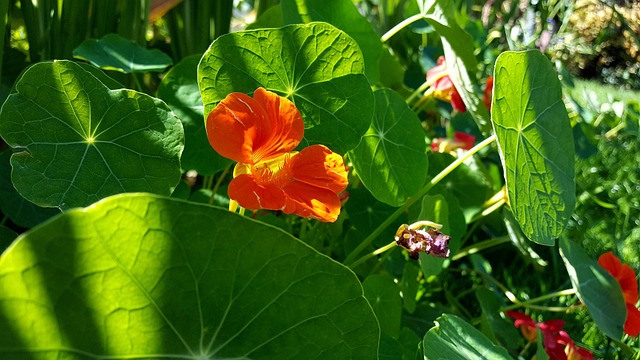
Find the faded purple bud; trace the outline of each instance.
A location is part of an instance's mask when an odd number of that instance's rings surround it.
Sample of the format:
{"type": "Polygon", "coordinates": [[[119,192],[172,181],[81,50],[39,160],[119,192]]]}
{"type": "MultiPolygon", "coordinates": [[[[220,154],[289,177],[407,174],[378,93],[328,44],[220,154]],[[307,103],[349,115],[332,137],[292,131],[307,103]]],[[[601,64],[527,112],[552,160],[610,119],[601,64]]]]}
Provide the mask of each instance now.
{"type": "Polygon", "coordinates": [[[417,260],[421,251],[437,257],[448,257],[450,253],[450,249],[448,248],[448,244],[450,237],[435,229],[424,230],[418,229],[413,229],[409,226],[403,223],[396,233],[395,240],[397,244],[410,252],[410,258],[417,260]]]}

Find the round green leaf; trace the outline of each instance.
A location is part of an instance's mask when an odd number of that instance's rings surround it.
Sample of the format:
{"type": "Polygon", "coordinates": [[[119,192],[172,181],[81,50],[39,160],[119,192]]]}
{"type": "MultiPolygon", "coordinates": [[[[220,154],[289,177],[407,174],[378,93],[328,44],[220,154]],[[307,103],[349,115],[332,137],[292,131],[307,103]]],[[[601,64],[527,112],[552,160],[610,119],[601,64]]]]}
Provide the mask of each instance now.
{"type": "Polygon", "coordinates": [[[74,209],[21,236],[0,259],[0,357],[9,359],[54,358],[78,359],[95,358],[124,359],[328,359],[375,359],[378,346],[379,327],[358,280],[349,269],[321,254],[283,231],[221,209],[147,194],[123,194],[106,199],[86,209],[74,209]]]}
{"type": "Polygon", "coordinates": [[[185,147],[181,159],[181,164],[184,170],[194,170],[203,175],[212,175],[228,166],[231,161],[218,155],[209,144],[203,120],[203,105],[197,83],[197,68],[201,55],[194,55],[185,58],[172,68],[163,78],[157,90],[157,96],[168,104],[180,119],[183,125],[185,134],[185,147]]]}
{"type": "Polygon", "coordinates": [[[617,281],[594,260],[578,244],[563,237],[560,241],[560,252],[573,286],[578,292],[578,297],[586,306],[591,316],[602,332],[613,339],[620,340],[623,333],[623,327],[627,314],[625,303],[621,287],[617,281]]]}
{"type": "Polygon", "coordinates": [[[387,89],[382,89],[374,92],[375,102],[375,111],[372,124],[360,143],[349,155],[360,178],[364,184],[378,200],[393,206],[399,206],[405,202],[408,197],[416,193],[424,184],[428,168],[424,131],[419,120],[415,114],[395,91],[387,89]]]}
{"type": "Polygon", "coordinates": [[[205,116],[210,113],[214,106],[232,92],[252,94],[259,86],[287,97],[298,107],[305,121],[305,141],[310,144],[321,143],[340,153],[353,149],[369,127],[373,113],[373,98],[370,86],[364,74],[364,61],[357,43],[343,32],[326,23],[312,23],[305,25],[292,25],[277,29],[262,29],[245,31],[224,35],[215,40],[204,55],[198,67],[198,83],[203,99],[205,116]]]}
{"type": "Polygon", "coordinates": [[[372,307],[380,324],[380,327],[383,333],[397,339],[401,330],[402,301],[400,295],[400,289],[391,278],[375,274],[367,277],[363,283],[364,293],[372,307]]]}
{"type": "Polygon", "coordinates": [[[60,210],[55,208],[45,208],[39,207],[26,199],[17,192],[11,181],[11,164],[10,166],[11,151],[6,151],[0,154],[0,211],[12,220],[16,224],[21,227],[30,228],[35,226],[60,212],[60,210]]]}
{"type": "Polygon", "coordinates": [[[160,72],[164,70],[173,63],[170,57],[158,49],[146,49],[135,42],[125,38],[117,34],[107,34],[100,40],[92,39],[86,40],[75,49],[73,51],[73,57],[80,59],[85,60],[102,69],[119,71],[124,73],[141,72],[160,72]]]}
{"type": "Polygon", "coordinates": [[[495,67],[495,84],[492,111],[493,124],[502,160],[511,208],[525,235],[534,242],[545,245],[553,245],[563,230],[575,207],[574,149],[571,125],[562,98],[561,84],[552,65],[546,57],[538,51],[506,52],[498,57],[495,67]]]}
{"type": "Polygon", "coordinates": [[[179,159],[184,143],[183,131],[179,120],[163,102],[148,95],[125,89],[110,90],[95,77],[71,61],[56,61],[37,64],[28,69],[16,83],[16,92],[10,95],[0,111],[0,134],[8,144],[17,150],[11,158],[13,184],[20,194],[37,205],[64,209],[88,205],[107,196],[124,192],[149,192],[169,195],[181,178],[179,159]]]}
{"type": "Polygon", "coordinates": [[[361,49],[365,64],[365,73],[371,84],[376,84],[380,76],[380,58],[382,54],[382,43],[379,34],[377,34],[368,19],[361,14],[351,0],[326,0],[322,1],[308,0],[281,0],[282,16],[286,24],[307,23],[315,21],[320,21],[330,23],[343,31],[355,40],[361,49]]]}
{"type": "Polygon", "coordinates": [[[512,359],[509,355],[506,349],[494,344],[481,332],[457,316],[449,314],[446,314],[439,317],[436,321],[436,326],[428,331],[423,340],[423,352],[425,360],[436,359],[461,360],[501,360],[512,359]]]}

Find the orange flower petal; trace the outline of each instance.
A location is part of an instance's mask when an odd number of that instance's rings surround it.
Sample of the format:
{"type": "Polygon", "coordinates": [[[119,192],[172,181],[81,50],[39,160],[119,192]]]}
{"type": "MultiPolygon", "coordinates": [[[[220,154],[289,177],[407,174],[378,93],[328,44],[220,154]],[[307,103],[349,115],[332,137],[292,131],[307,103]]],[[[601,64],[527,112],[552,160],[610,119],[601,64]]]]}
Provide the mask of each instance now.
{"type": "Polygon", "coordinates": [[[304,149],[291,158],[291,176],[297,181],[320,188],[329,190],[336,194],[344,190],[348,186],[347,171],[342,156],[333,152],[323,145],[313,145],[304,149]]]}
{"type": "Polygon", "coordinates": [[[288,214],[295,214],[299,216],[307,218],[311,217],[326,222],[335,222],[340,213],[341,203],[337,194],[330,190],[324,189],[297,181],[292,181],[282,188],[286,194],[287,198],[286,204],[283,211],[288,214]]]}
{"type": "Polygon", "coordinates": [[[634,304],[627,303],[627,317],[624,326],[624,332],[633,337],[637,337],[640,333],[640,310],[637,309],[634,304]]]}
{"type": "Polygon", "coordinates": [[[626,303],[635,305],[638,300],[638,284],[636,279],[636,275],[632,268],[626,264],[622,264],[620,260],[610,251],[599,256],[598,263],[618,281],[622,289],[623,295],[626,303]]]}
{"type": "Polygon", "coordinates": [[[493,92],[493,88],[494,80],[493,76],[489,76],[487,79],[483,96],[483,102],[489,111],[491,110],[491,105],[493,92]]]}
{"type": "Polygon", "coordinates": [[[219,154],[240,163],[254,164],[280,156],[294,149],[302,139],[304,131],[304,122],[299,112],[293,103],[287,99],[259,87],[252,98],[242,93],[231,93],[214,108],[207,118],[206,127],[208,138],[211,145],[219,154]]]}
{"type": "Polygon", "coordinates": [[[258,184],[253,176],[249,174],[241,174],[234,178],[230,183],[228,189],[229,198],[237,201],[239,205],[247,209],[254,210],[260,209],[275,210],[281,210],[285,207],[286,201],[286,197],[284,191],[280,188],[273,184],[258,184]]]}

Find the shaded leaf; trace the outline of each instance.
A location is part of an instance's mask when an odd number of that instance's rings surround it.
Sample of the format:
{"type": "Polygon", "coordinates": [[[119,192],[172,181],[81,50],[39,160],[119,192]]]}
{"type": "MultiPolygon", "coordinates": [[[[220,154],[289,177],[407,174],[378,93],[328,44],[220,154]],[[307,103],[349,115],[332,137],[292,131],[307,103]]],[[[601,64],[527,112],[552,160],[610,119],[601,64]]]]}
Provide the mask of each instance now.
{"type": "Polygon", "coordinates": [[[495,85],[492,112],[494,127],[503,164],[510,205],[514,214],[524,233],[530,240],[545,245],[553,245],[563,230],[575,207],[574,149],[571,125],[562,100],[561,86],[554,68],[546,57],[538,51],[506,52],[498,57],[495,68],[495,85]]]}
{"type": "Polygon", "coordinates": [[[160,72],[164,70],[173,63],[170,57],[158,49],[146,49],[135,42],[125,38],[117,34],[108,34],[100,39],[90,39],[86,40],[73,51],[73,57],[80,59],[85,60],[102,69],[119,71],[124,73],[141,72],[160,72]]]}
{"type": "Polygon", "coordinates": [[[149,192],[168,195],[177,184],[181,174],[179,160],[184,141],[182,125],[164,102],[147,95],[126,89],[110,90],[92,75],[71,61],[56,61],[37,64],[29,68],[16,83],[16,92],[9,96],[0,113],[0,134],[8,144],[17,150],[11,158],[13,184],[21,195],[40,206],[66,208],[85,206],[105,197],[122,192],[149,192]]]}
{"type": "Polygon", "coordinates": [[[0,225],[0,254],[9,247],[9,246],[18,236],[19,235],[12,230],[6,227],[7,226],[0,225]]]}
{"type": "Polygon", "coordinates": [[[394,282],[391,278],[381,275],[374,274],[367,277],[363,283],[364,292],[365,296],[371,305],[375,313],[383,333],[388,335],[397,339],[400,334],[400,328],[402,309],[402,304],[398,286],[394,282]]]}
{"type": "Polygon", "coordinates": [[[209,144],[203,119],[203,105],[197,82],[197,68],[201,55],[194,55],[185,58],[173,67],[163,78],[157,90],[157,96],[168,104],[181,121],[185,131],[185,144],[184,151],[181,157],[181,165],[184,170],[195,170],[202,175],[212,175],[222,170],[231,164],[231,161],[217,154],[209,144]]]}
{"type": "Polygon", "coordinates": [[[387,89],[382,89],[374,92],[375,102],[375,111],[372,124],[360,143],[350,154],[350,158],[360,178],[364,184],[377,199],[392,206],[400,206],[406,201],[408,197],[416,193],[424,184],[429,164],[427,158],[424,131],[416,115],[395,91],[387,89]]]}
{"type": "Polygon", "coordinates": [[[198,67],[198,83],[203,99],[205,116],[210,113],[214,106],[232,92],[241,92],[252,95],[257,88],[261,87],[287,97],[298,107],[305,121],[305,139],[308,144],[325,144],[338,153],[344,153],[356,146],[370,125],[373,114],[373,98],[370,86],[364,74],[364,60],[356,42],[341,31],[326,23],[314,23],[305,25],[292,25],[277,29],[250,30],[224,35],[214,41],[204,55],[198,67]]]}
{"type": "Polygon", "coordinates": [[[308,23],[316,21],[321,22],[326,22],[338,28],[354,39],[362,52],[365,64],[365,73],[368,79],[371,84],[376,84],[380,76],[380,69],[379,65],[382,52],[382,43],[379,36],[375,31],[369,20],[362,15],[351,0],[326,0],[322,1],[308,0],[282,0],[281,4],[283,20],[287,24],[308,23]]]}
{"type": "Polygon", "coordinates": [[[336,359],[371,359],[376,357],[379,329],[371,308],[363,296],[362,287],[349,269],[318,253],[288,234],[274,228],[220,209],[147,194],[124,194],[106,199],[86,209],[74,209],[23,235],[0,259],[0,357],[15,359],[45,358],[188,359],[235,358],[326,359],[327,354],[336,359]]]}
{"type": "MultiPolygon", "coordinates": [[[[500,316],[500,308],[505,306],[501,298],[495,292],[483,287],[479,287],[475,293],[476,298],[482,310],[482,318],[486,328],[485,335],[489,331],[500,344],[511,349],[517,348],[521,336],[512,322],[500,316]]],[[[492,337],[488,335],[489,339],[492,337]]]]}
{"type": "Polygon", "coordinates": [[[55,208],[43,208],[36,205],[29,201],[19,194],[13,185],[11,179],[11,164],[10,166],[11,151],[6,151],[0,154],[0,211],[8,217],[17,225],[26,228],[30,228],[42,222],[61,212],[55,208]]]}
{"type": "Polygon", "coordinates": [[[627,314],[624,298],[619,283],[593,259],[578,244],[563,237],[560,241],[560,254],[563,260],[574,288],[578,291],[577,296],[586,306],[591,316],[602,332],[613,339],[620,340],[623,333],[623,327],[627,314]]]}
{"type": "Polygon", "coordinates": [[[277,28],[285,26],[282,14],[282,8],[280,4],[277,4],[270,7],[254,22],[250,24],[246,27],[246,31],[247,30],[266,28],[277,28]]]}
{"type": "Polygon", "coordinates": [[[508,354],[507,350],[494,344],[484,335],[478,330],[457,316],[449,314],[446,314],[439,317],[436,321],[436,326],[428,331],[423,340],[423,351],[425,360],[435,359],[462,360],[471,360],[512,359],[508,354]]]}

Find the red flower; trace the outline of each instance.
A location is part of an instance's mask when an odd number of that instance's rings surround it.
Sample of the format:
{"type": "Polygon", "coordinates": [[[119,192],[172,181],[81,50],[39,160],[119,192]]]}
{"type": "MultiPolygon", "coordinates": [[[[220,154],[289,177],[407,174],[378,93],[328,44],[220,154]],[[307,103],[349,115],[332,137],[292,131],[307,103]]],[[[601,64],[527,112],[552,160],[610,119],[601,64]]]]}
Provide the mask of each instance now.
{"type": "Polygon", "coordinates": [[[543,322],[536,322],[529,316],[523,313],[515,311],[507,311],[506,314],[511,318],[515,319],[514,326],[519,327],[524,337],[530,342],[535,342],[537,337],[537,329],[538,327],[543,335],[543,343],[545,351],[551,360],[584,360],[593,359],[592,354],[587,350],[576,346],[569,336],[562,328],[565,323],[561,320],[551,320],[543,322]]]}
{"type": "Polygon", "coordinates": [[[624,332],[633,337],[637,337],[640,332],[640,312],[635,305],[638,301],[638,285],[635,273],[631,267],[621,262],[611,251],[599,256],[598,263],[618,281],[622,290],[624,299],[626,304],[627,314],[626,320],[624,326],[624,332]]]}
{"type": "Polygon", "coordinates": [[[454,150],[459,148],[469,150],[474,147],[475,141],[475,136],[462,132],[454,132],[454,139],[444,138],[436,138],[432,139],[430,146],[433,152],[450,152],[454,150]]]}
{"type": "Polygon", "coordinates": [[[491,105],[493,92],[493,88],[494,80],[493,76],[489,76],[486,81],[486,83],[483,98],[483,102],[489,111],[491,110],[491,105]]]}
{"type": "Polygon", "coordinates": [[[437,99],[451,103],[453,108],[461,112],[466,112],[466,107],[453,83],[448,75],[448,70],[444,56],[440,56],[437,61],[437,66],[427,71],[426,81],[431,84],[431,88],[433,89],[433,96],[437,99]]]}
{"type": "Polygon", "coordinates": [[[229,185],[228,194],[232,201],[247,209],[281,210],[285,213],[314,218],[331,223],[336,220],[340,212],[341,203],[338,194],[347,187],[347,170],[341,156],[322,145],[312,145],[298,152],[291,152],[300,142],[303,137],[304,123],[300,113],[293,103],[287,99],[259,87],[252,98],[242,93],[232,93],[219,103],[207,117],[206,128],[210,144],[221,155],[238,162],[234,170],[234,178],[229,185]]]}

